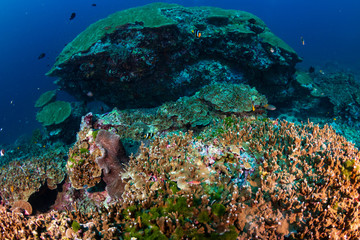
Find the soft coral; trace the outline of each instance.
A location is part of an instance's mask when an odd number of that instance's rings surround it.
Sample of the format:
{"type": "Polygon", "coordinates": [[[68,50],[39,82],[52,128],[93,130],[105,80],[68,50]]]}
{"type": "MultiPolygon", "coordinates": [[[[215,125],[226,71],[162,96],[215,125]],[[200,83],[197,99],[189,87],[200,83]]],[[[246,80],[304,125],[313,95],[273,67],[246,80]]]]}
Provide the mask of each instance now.
{"type": "Polygon", "coordinates": [[[118,135],[105,130],[99,130],[95,141],[96,141],[97,146],[101,149],[102,155],[95,160],[99,166],[103,171],[103,179],[106,184],[106,189],[110,197],[118,199],[120,198],[124,190],[125,182],[123,182],[120,175],[124,170],[124,164],[128,163],[129,159],[126,155],[125,149],[122,144],[118,135]]]}

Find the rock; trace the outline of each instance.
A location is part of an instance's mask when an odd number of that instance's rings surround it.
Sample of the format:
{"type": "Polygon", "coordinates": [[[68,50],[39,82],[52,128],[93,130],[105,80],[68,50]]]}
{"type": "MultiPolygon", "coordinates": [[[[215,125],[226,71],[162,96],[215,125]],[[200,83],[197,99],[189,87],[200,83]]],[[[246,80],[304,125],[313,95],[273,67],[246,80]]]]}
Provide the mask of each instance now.
{"type": "Polygon", "coordinates": [[[204,86],[214,82],[248,83],[256,88],[273,102],[271,98],[286,97],[286,92],[295,70],[294,65],[301,60],[293,49],[270,31],[261,19],[247,12],[209,7],[197,7],[187,8],[176,4],[154,3],[140,7],[129,9],[115,13],[91,25],[66,46],[47,75],[59,78],[55,81],[61,88],[83,101],[99,100],[111,106],[115,106],[121,109],[159,106],[164,102],[177,100],[179,97],[192,95],[204,86]],[[199,31],[201,36],[194,35],[193,31],[199,31]]]}

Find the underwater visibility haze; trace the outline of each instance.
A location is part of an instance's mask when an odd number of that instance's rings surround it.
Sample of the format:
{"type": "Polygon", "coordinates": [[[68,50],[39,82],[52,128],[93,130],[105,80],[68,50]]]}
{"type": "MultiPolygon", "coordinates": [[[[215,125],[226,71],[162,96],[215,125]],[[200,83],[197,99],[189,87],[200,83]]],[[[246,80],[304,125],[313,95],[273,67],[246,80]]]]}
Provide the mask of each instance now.
{"type": "Polygon", "coordinates": [[[360,137],[360,29],[358,25],[359,2],[352,0],[339,1],[231,0],[153,1],[78,0],[74,1],[15,0],[0,2],[0,26],[2,30],[0,41],[0,110],[0,235],[2,239],[296,239],[360,239],[360,224],[360,137]]]}

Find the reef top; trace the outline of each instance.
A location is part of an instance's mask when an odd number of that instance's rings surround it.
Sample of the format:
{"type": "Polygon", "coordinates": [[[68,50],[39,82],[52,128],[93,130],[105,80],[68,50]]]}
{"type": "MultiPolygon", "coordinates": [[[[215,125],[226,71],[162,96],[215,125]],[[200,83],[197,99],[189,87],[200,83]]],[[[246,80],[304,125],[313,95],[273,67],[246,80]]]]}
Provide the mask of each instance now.
{"type": "MultiPolygon", "coordinates": [[[[175,9],[188,14],[190,13],[201,12],[197,18],[193,23],[196,26],[203,16],[206,18],[208,23],[213,23],[222,18],[222,23],[230,24],[242,31],[246,31],[246,29],[242,26],[245,22],[250,20],[252,23],[260,26],[266,28],[265,24],[261,19],[254,15],[244,11],[218,8],[206,6],[196,7],[184,7],[180,5],[158,2],[146,5],[116,12],[92,24],[84,31],[77,36],[73,41],[66,45],[66,46],[57,58],[56,62],[47,75],[52,76],[57,67],[71,58],[75,54],[81,52],[85,52],[89,50],[91,46],[101,39],[107,34],[110,34],[126,25],[133,25],[132,28],[156,28],[171,25],[175,25],[180,22],[164,14],[164,10],[175,9]],[[141,22],[141,25],[135,24],[141,22]]],[[[282,40],[278,40],[284,49],[295,54],[295,51],[284,42],[282,40]]]]}

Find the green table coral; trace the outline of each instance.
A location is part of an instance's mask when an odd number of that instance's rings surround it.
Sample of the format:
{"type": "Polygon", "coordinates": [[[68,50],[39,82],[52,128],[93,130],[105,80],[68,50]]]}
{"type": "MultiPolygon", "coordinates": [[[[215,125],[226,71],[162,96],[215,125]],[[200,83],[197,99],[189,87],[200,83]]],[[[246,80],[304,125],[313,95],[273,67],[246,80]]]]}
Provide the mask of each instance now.
{"type": "Polygon", "coordinates": [[[56,90],[51,90],[53,91],[48,91],[44,93],[39,97],[35,103],[35,107],[37,107],[39,108],[44,106],[55,99],[56,97],[56,90]]]}
{"type": "Polygon", "coordinates": [[[37,113],[36,119],[45,126],[48,126],[58,124],[63,122],[70,116],[72,108],[69,102],[60,101],[56,101],[47,105],[41,110],[37,113]]]}

